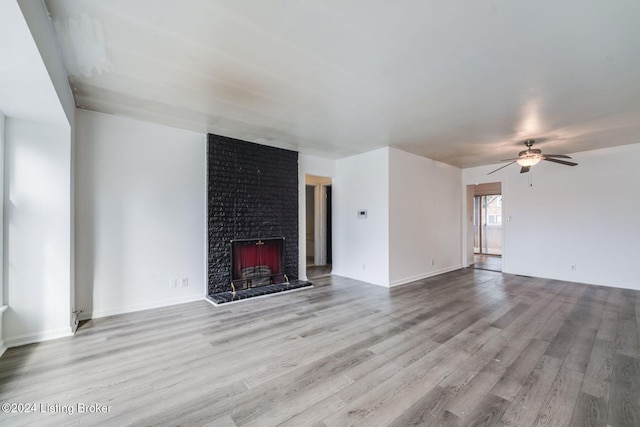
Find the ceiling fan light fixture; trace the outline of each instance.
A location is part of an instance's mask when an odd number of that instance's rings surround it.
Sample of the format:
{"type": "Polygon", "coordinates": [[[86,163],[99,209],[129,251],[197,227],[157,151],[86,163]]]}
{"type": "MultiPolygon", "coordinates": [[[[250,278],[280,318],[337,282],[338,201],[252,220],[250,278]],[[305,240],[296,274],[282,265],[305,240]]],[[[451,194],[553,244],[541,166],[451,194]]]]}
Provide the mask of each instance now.
{"type": "Polygon", "coordinates": [[[520,158],[516,160],[517,163],[522,166],[527,167],[533,166],[539,163],[542,159],[541,155],[535,154],[531,154],[533,155],[527,155],[520,158]]]}
{"type": "Polygon", "coordinates": [[[561,160],[559,159],[571,159],[571,157],[563,154],[548,154],[544,155],[540,149],[533,149],[532,147],[535,140],[527,140],[523,142],[526,145],[527,149],[519,153],[517,158],[515,158],[500,160],[503,162],[510,162],[488,173],[488,175],[492,174],[516,162],[522,167],[520,173],[525,173],[529,172],[531,166],[537,165],[542,160],[569,166],[577,166],[577,163],[561,160]]]}

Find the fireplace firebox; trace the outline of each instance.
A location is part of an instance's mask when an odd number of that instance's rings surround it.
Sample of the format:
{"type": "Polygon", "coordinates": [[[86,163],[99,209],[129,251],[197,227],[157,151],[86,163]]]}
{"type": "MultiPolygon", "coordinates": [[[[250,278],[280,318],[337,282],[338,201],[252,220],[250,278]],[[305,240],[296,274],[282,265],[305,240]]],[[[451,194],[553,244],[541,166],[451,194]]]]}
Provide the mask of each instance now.
{"type": "Polygon", "coordinates": [[[289,283],[288,278],[284,271],[285,261],[285,237],[263,239],[241,239],[231,240],[231,257],[232,287],[234,292],[240,290],[269,285],[276,283],[289,283]]]}

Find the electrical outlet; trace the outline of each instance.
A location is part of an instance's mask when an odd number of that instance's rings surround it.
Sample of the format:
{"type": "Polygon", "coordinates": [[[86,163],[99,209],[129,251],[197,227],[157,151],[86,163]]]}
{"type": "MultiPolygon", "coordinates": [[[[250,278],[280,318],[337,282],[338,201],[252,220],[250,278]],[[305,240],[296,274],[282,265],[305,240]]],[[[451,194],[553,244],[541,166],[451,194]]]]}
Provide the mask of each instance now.
{"type": "Polygon", "coordinates": [[[170,281],[169,287],[172,288],[177,288],[178,279],[176,278],[172,278],[170,281]]]}
{"type": "Polygon", "coordinates": [[[362,267],[363,270],[365,270],[365,264],[363,264],[362,267]]]}
{"type": "Polygon", "coordinates": [[[183,277],[181,280],[181,286],[184,287],[188,287],[188,277],[183,277]]]}
{"type": "Polygon", "coordinates": [[[435,260],[433,257],[431,260],[431,264],[432,266],[435,265],[435,260]]]}
{"type": "Polygon", "coordinates": [[[572,271],[576,271],[576,265],[574,264],[572,264],[571,267],[570,267],[572,271]]]}

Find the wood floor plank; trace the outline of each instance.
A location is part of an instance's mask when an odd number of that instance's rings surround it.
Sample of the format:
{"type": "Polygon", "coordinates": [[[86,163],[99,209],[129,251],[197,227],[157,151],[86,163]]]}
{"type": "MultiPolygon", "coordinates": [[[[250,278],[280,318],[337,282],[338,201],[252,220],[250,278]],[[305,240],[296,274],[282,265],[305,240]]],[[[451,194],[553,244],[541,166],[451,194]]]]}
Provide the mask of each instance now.
{"type": "Polygon", "coordinates": [[[401,370],[384,382],[323,421],[327,426],[352,425],[385,425],[399,416],[418,400],[424,392],[429,390],[450,373],[456,366],[469,357],[463,350],[452,351],[444,346],[440,347],[429,353],[419,362],[412,364],[417,369],[407,370],[401,370]]]}
{"type": "Polygon", "coordinates": [[[551,342],[547,350],[546,354],[560,359],[564,359],[568,353],[578,332],[579,324],[568,318],[567,318],[551,342]]]}
{"type": "MultiPolygon", "coordinates": [[[[513,360],[507,360],[498,354],[504,351],[507,344],[507,340],[497,334],[484,345],[471,357],[467,361],[461,365],[453,372],[439,383],[439,386],[455,394],[456,394],[465,386],[489,363],[493,361],[498,363],[502,363],[507,367],[513,360]]],[[[516,359],[515,354],[511,358],[516,359]]]]}
{"type": "MultiPolygon", "coordinates": [[[[315,382],[314,387],[302,391],[288,396],[281,401],[274,402],[267,407],[260,406],[258,410],[252,409],[245,412],[240,408],[232,413],[231,417],[237,425],[259,427],[267,425],[278,425],[322,401],[332,396],[353,382],[353,380],[342,374],[330,375],[320,381],[315,382]]],[[[338,407],[332,407],[333,411],[338,407]]]]}
{"type": "Polygon", "coordinates": [[[521,303],[492,323],[491,326],[501,329],[503,329],[508,326],[511,322],[517,318],[531,306],[526,304],[521,303]]]}
{"type": "Polygon", "coordinates": [[[571,347],[570,348],[565,360],[565,366],[569,369],[582,373],[585,373],[590,357],[595,339],[597,334],[597,330],[582,326],[580,326],[571,347]]]}
{"type": "Polygon", "coordinates": [[[537,303],[542,306],[539,310],[535,310],[536,305],[532,305],[531,316],[528,312],[521,317],[524,324],[517,324],[520,322],[515,322],[502,331],[504,336],[508,338],[510,347],[521,350],[528,346],[531,340],[535,338],[542,330],[551,317],[558,309],[563,304],[559,301],[548,301],[542,300],[537,303]]]}
{"type": "Polygon", "coordinates": [[[618,313],[611,311],[605,310],[601,319],[596,338],[604,341],[613,342],[616,336],[618,319],[618,313]]]}
{"type": "MultiPolygon", "coordinates": [[[[376,362],[373,366],[366,362],[353,368],[344,374],[355,380],[354,382],[337,393],[340,400],[346,404],[350,404],[384,383],[398,373],[401,368],[393,362],[386,358],[386,363],[381,363],[382,358],[378,358],[374,357],[367,362],[376,362]],[[359,371],[354,375],[355,370],[359,371]]],[[[325,414],[324,418],[331,414],[325,414]]]]}
{"type": "Polygon", "coordinates": [[[573,304],[575,304],[581,299],[582,295],[586,292],[588,288],[583,287],[578,284],[577,283],[570,295],[565,298],[565,302],[573,304]]]}
{"type": "Polygon", "coordinates": [[[321,426],[321,420],[325,418],[327,414],[335,412],[346,405],[346,403],[336,395],[332,395],[316,403],[278,424],[279,427],[321,426]]]}
{"type": "Polygon", "coordinates": [[[504,374],[506,368],[496,362],[490,362],[467,384],[460,390],[456,396],[450,399],[445,408],[447,410],[462,419],[466,419],[483,403],[489,392],[504,374]]]}
{"type": "Polygon", "coordinates": [[[615,351],[613,343],[602,340],[596,338],[585,373],[582,387],[582,391],[596,397],[602,398],[608,401],[611,385],[611,379],[613,371],[613,360],[615,351]]]}
{"type": "Polygon", "coordinates": [[[549,344],[547,341],[532,340],[529,345],[525,348],[517,359],[511,364],[509,368],[492,389],[492,393],[512,402],[515,397],[533,370],[538,364],[545,352],[549,344]]]}
{"type": "Polygon", "coordinates": [[[536,334],[534,338],[542,340],[551,342],[560,329],[564,324],[568,314],[562,311],[562,303],[558,308],[548,319],[544,325],[537,334],[536,334]]]}
{"type": "Polygon", "coordinates": [[[607,427],[607,404],[602,398],[596,397],[586,393],[581,392],[578,398],[569,426],[572,427],[607,427]]]}
{"type": "Polygon", "coordinates": [[[635,357],[638,353],[638,342],[637,321],[635,316],[627,315],[619,315],[618,324],[615,341],[616,345],[616,352],[631,357],[635,357]]]}
{"type": "Polygon", "coordinates": [[[543,404],[538,413],[534,426],[541,426],[550,425],[559,426],[569,424],[576,404],[583,378],[583,374],[569,369],[565,365],[559,371],[543,404]]]}
{"type": "Polygon", "coordinates": [[[534,370],[529,376],[514,399],[512,405],[508,408],[500,419],[498,425],[511,427],[530,426],[535,422],[539,411],[561,367],[562,360],[545,355],[538,364],[534,370]]]}
{"type": "Polygon", "coordinates": [[[621,354],[615,354],[613,362],[612,386],[609,401],[608,416],[608,424],[612,426],[636,426],[640,425],[640,360],[621,354]]]}
{"type": "Polygon", "coordinates": [[[443,418],[448,417],[451,424],[457,424],[457,418],[451,414],[445,415],[445,405],[452,394],[439,387],[434,387],[400,416],[390,423],[388,427],[426,426],[424,425],[439,425],[443,418]]]}
{"type": "Polygon", "coordinates": [[[498,296],[487,301],[486,305],[480,305],[468,309],[448,319],[446,323],[444,322],[433,328],[433,333],[435,334],[431,339],[436,342],[443,343],[447,341],[474,324],[490,313],[497,309],[502,303],[504,297],[498,296]]]}
{"type": "Polygon", "coordinates": [[[9,349],[0,359],[0,401],[71,405],[81,402],[109,405],[112,410],[103,414],[0,413],[0,425],[68,426],[109,425],[313,426],[497,425],[528,426],[534,424],[577,425],[638,425],[640,394],[640,350],[638,346],[640,292],[469,269],[462,269],[388,289],[337,276],[322,277],[313,289],[217,307],[203,301],[85,321],[75,336],[9,349]]]}
{"type": "Polygon", "coordinates": [[[606,304],[606,309],[624,315],[634,315],[635,311],[637,295],[637,291],[617,288],[612,288],[609,293],[609,297],[606,304]]]}
{"type": "Polygon", "coordinates": [[[465,417],[464,422],[465,425],[470,427],[495,426],[502,417],[507,408],[510,406],[511,402],[493,394],[487,394],[472,413],[465,417]]]}

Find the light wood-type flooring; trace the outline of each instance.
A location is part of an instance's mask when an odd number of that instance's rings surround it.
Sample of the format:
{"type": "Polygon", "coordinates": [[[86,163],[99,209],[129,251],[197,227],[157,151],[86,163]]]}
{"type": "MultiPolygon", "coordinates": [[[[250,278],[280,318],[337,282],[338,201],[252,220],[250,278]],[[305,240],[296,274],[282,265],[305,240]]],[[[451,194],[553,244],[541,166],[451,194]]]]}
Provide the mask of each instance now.
{"type": "Polygon", "coordinates": [[[34,413],[0,413],[0,425],[90,425],[329,426],[497,425],[514,426],[640,426],[640,357],[637,338],[640,320],[640,292],[557,281],[522,277],[481,270],[464,269],[391,289],[333,276],[317,281],[315,288],[215,307],[203,301],[89,321],[73,337],[10,349],[0,359],[0,402],[43,405],[34,413]],[[107,413],[87,413],[92,404],[107,405],[107,413]],[[57,408],[74,410],[72,414],[50,413],[57,408]],[[85,404],[85,412],[78,413],[78,403],[85,404]]]}
{"type": "Polygon", "coordinates": [[[474,254],[474,263],[471,268],[481,269],[500,272],[502,271],[502,257],[500,256],[480,254],[474,254]]]}
{"type": "Polygon", "coordinates": [[[321,278],[327,276],[331,274],[332,266],[330,265],[314,266],[316,265],[307,265],[306,269],[307,277],[310,280],[321,278]]]}

